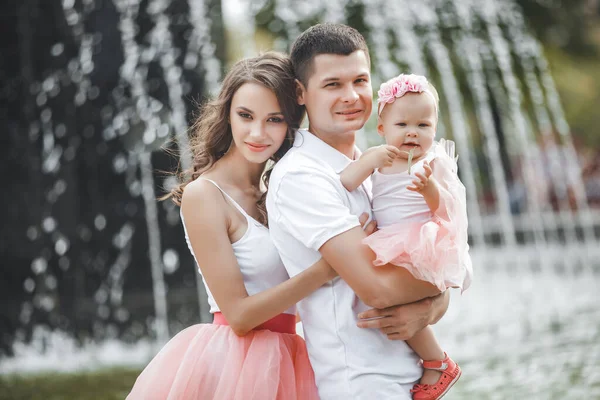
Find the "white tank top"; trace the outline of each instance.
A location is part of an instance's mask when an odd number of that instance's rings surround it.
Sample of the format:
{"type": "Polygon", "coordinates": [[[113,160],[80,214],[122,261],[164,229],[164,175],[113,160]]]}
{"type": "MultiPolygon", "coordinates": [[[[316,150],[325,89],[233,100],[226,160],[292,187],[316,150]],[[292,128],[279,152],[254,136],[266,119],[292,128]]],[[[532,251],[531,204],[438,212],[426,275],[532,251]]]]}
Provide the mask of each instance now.
{"type": "Polygon", "coordinates": [[[423,158],[415,163],[411,168],[410,176],[407,171],[399,173],[389,174],[385,174],[375,171],[372,176],[372,206],[374,218],[377,222],[378,227],[382,228],[394,224],[404,222],[427,222],[432,218],[432,214],[423,196],[419,193],[408,190],[407,188],[416,177],[415,172],[424,173],[423,162],[426,160],[430,162],[435,158],[435,152],[430,150],[423,158]]]}
{"type": "MultiPolygon", "coordinates": [[[[270,237],[268,228],[246,213],[244,209],[212,180],[201,178],[215,185],[234,206],[245,216],[247,223],[247,230],[239,240],[231,244],[241,272],[248,295],[253,295],[277,285],[290,278],[270,237]]],[[[202,278],[207,292],[211,314],[220,310],[203,276],[202,278]]],[[[184,228],[185,238],[189,249],[197,264],[199,264],[191,245],[182,213],[180,213],[184,228]]],[[[295,307],[291,307],[284,313],[295,314],[295,307]]]]}

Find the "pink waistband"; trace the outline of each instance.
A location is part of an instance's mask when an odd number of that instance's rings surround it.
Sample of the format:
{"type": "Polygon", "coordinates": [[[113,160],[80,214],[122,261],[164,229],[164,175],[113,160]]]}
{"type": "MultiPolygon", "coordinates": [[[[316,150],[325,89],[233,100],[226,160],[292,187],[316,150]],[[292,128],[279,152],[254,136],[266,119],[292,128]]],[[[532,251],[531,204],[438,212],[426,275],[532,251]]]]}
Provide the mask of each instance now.
{"type": "MultiPolygon", "coordinates": [[[[296,334],[295,326],[296,327],[296,315],[282,313],[269,320],[262,324],[254,328],[253,330],[260,330],[264,329],[279,333],[296,334]]],[[[221,312],[214,312],[214,317],[213,324],[225,325],[229,325],[225,318],[221,312]]]]}

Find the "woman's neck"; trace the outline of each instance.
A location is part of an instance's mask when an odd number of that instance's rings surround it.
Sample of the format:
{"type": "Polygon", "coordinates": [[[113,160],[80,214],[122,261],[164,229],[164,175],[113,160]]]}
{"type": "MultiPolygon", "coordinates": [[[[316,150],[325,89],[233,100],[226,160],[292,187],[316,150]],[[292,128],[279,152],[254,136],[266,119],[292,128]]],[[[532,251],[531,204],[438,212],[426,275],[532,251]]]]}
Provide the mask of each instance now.
{"type": "Polygon", "coordinates": [[[263,173],[266,163],[259,164],[250,162],[240,154],[234,151],[229,151],[213,165],[213,171],[224,179],[229,184],[238,188],[243,191],[254,191],[260,189],[260,179],[263,173]]]}

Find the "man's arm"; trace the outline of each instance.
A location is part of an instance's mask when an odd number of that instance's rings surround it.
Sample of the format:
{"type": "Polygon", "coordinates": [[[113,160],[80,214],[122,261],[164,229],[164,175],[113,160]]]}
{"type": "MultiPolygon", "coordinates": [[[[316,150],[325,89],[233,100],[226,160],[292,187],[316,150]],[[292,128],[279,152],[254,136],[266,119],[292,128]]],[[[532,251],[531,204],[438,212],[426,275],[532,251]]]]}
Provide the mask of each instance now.
{"type": "Polygon", "coordinates": [[[286,172],[285,176],[269,188],[270,192],[273,222],[279,225],[308,248],[318,250],[331,267],[344,279],[364,303],[375,308],[386,308],[394,305],[411,303],[441,293],[434,285],[414,278],[406,269],[392,265],[372,266],[375,255],[371,249],[361,242],[367,236],[361,228],[357,217],[352,214],[345,203],[345,195],[341,191],[339,177],[321,169],[310,167],[303,167],[296,170],[286,172]]]}
{"type": "Polygon", "coordinates": [[[361,242],[366,236],[361,227],[355,227],[340,234],[330,239],[321,246],[319,250],[324,258],[330,265],[348,284],[365,304],[378,309],[382,309],[396,305],[412,303],[422,299],[438,295],[441,291],[430,283],[414,278],[407,269],[388,264],[383,266],[373,267],[375,256],[371,249],[361,242]]]}

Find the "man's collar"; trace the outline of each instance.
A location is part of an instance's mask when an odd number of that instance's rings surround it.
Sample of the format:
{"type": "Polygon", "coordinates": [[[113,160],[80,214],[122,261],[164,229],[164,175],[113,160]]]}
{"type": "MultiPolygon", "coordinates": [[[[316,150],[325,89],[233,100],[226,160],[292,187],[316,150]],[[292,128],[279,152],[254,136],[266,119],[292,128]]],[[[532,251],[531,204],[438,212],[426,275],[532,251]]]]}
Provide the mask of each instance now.
{"type": "MultiPolygon", "coordinates": [[[[311,156],[323,161],[330,165],[334,169],[336,173],[339,173],[353,161],[345,155],[329,145],[313,134],[304,129],[299,129],[296,134],[293,147],[300,147],[311,156]]],[[[354,145],[354,159],[357,159],[361,153],[359,149],[354,145]]]]}

